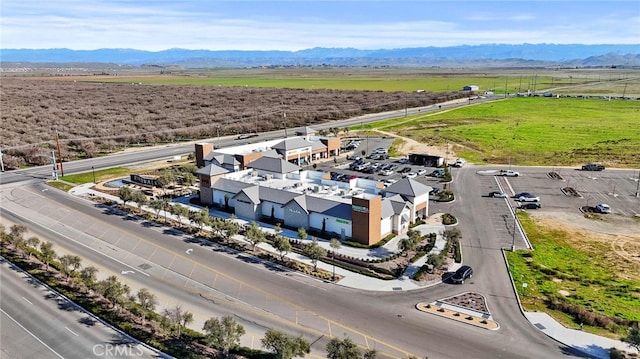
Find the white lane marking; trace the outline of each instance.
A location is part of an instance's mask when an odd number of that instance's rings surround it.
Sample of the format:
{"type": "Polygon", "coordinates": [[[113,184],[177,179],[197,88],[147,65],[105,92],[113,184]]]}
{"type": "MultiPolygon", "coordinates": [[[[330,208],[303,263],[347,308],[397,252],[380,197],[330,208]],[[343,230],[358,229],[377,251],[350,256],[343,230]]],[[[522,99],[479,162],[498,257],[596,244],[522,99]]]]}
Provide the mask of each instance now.
{"type": "MultiPolygon", "coordinates": [[[[96,250],[96,249],[76,240],[51,228],[46,228],[46,230],[50,231],[61,237],[65,238],[69,240],[86,248],[106,257],[118,263],[135,270],[135,271],[140,273],[146,276],[150,277],[149,274],[139,270],[134,267],[106,254],[106,253],[96,250]]],[[[59,222],[59,223],[66,227],[66,224],[59,222]]],[[[20,216],[18,217],[25,219],[24,217],[20,216]]],[[[34,223],[36,222],[30,221],[34,223]]]]}
{"type": "Polygon", "coordinates": [[[136,272],[133,271],[121,271],[121,274],[125,275],[128,274],[132,274],[136,272]]]}
{"type": "Polygon", "coordinates": [[[73,335],[78,336],[79,336],[78,334],[72,331],[72,330],[65,326],[65,329],[72,333],[73,335]]]}
{"type": "Polygon", "coordinates": [[[62,356],[37,337],[31,332],[28,330],[12,317],[2,309],[0,307],[0,311],[4,314],[34,338],[58,357],[62,359],[64,359],[64,357],[62,356]]]}
{"type": "Polygon", "coordinates": [[[192,249],[188,249],[184,252],[187,254],[192,254],[190,253],[194,250],[192,249]]]}
{"type": "Polygon", "coordinates": [[[29,300],[24,297],[21,298],[30,304],[33,305],[33,303],[29,301],[29,300]]]}

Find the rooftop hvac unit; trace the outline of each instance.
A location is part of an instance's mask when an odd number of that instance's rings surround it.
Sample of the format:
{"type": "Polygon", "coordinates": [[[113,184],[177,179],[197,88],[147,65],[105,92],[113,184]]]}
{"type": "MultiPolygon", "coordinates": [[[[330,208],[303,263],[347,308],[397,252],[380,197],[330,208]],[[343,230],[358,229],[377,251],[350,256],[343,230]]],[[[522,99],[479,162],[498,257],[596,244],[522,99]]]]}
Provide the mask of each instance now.
{"type": "Polygon", "coordinates": [[[273,179],[273,175],[271,174],[265,174],[264,176],[264,180],[271,180],[273,179]]]}
{"type": "Polygon", "coordinates": [[[319,185],[318,187],[317,185],[313,187],[313,192],[315,193],[319,193],[320,190],[319,185]]]}

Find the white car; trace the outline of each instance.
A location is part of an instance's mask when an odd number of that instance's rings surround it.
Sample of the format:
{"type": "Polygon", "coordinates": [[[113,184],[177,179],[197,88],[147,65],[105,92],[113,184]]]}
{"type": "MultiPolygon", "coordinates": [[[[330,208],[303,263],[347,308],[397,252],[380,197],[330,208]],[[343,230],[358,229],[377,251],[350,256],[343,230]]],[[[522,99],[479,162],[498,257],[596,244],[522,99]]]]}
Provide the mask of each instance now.
{"type": "Polygon", "coordinates": [[[462,167],[466,162],[467,161],[462,158],[458,158],[453,165],[455,167],[462,167]]]}
{"type": "Polygon", "coordinates": [[[408,173],[403,177],[410,178],[414,178],[418,175],[414,172],[410,172],[408,173]]]}
{"type": "Polygon", "coordinates": [[[394,174],[394,171],[392,170],[384,170],[380,172],[380,175],[387,176],[394,174]]]}
{"type": "Polygon", "coordinates": [[[534,194],[525,192],[517,195],[515,196],[516,201],[525,202],[538,202],[540,201],[540,197],[535,195],[534,194]]]}
{"type": "Polygon", "coordinates": [[[609,205],[607,204],[599,204],[595,206],[595,208],[596,212],[600,213],[607,214],[611,213],[611,209],[609,205]]]}
{"type": "Polygon", "coordinates": [[[517,177],[520,175],[519,172],[511,170],[501,170],[500,173],[502,176],[513,177],[517,177]]]}
{"type": "Polygon", "coordinates": [[[427,170],[425,169],[420,169],[417,171],[417,175],[420,176],[422,176],[427,174],[427,170]]]}
{"type": "Polygon", "coordinates": [[[400,164],[404,164],[408,163],[408,159],[406,158],[402,158],[398,161],[400,164]]]}

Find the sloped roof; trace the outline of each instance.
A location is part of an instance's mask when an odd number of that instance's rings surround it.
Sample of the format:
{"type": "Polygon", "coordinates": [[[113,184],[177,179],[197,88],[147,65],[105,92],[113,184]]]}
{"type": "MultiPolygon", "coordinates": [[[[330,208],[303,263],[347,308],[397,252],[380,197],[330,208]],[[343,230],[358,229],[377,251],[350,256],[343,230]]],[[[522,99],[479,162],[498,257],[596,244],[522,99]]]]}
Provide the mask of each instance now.
{"type": "Polygon", "coordinates": [[[280,150],[284,151],[288,151],[301,148],[312,147],[312,143],[300,137],[295,137],[293,138],[286,139],[272,146],[272,149],[280,150]]]}
{"type": "Polygon", "coordinates": [[[394,213],[394,211],[390,200],[386,198],[382,200],[381,205],[381,218],[387,218],[391,217],[394,213]]]}
{"type": "Polygon", "coordinates": [[[323,149],[323,150],[327,148],[327,146],[320,141],[313,141],[312,144],[312,150],[314,150],[323,149]]]}
{"type": "Polygon", "coordinates": [[[306,197],[308,196],[304,195],[300,195],[295,197],[286,203],[285,205],[289,204],[290,202],[294,202],[298,204],[307,214],[309,213],[307,209],[306,197]]]}
{"type": "Polygon", "coordinates": [[[254,185],[256,186],[248,187],[243,189],[232,198],[236,198],[240,195],[244,194],[251,202],[255,204],[259,204],[260,202],[259,191],[260,193],[260,188],[258,185],[254,185]]]}
{"type": "Polygon", "coordinates": [[[272,172],[282,174],[300,171],[300,167],[280,158],[268,157],[263,156],[255,160],[250,162],[246,167],[256,169],[272,172]]]}
{"type": "Polygon", "coordinates": [[[213,164],[210,164],[198,170],[196,173],[199,174],[207,176],[211,176],[223,174],[230,172],[226,169],[213,164]]]}
{"type": "Polygon", "coordinates": [[[301,195],[297,193],[284,190],[272,188],[268,187],[260,186],[259,193],[259,197],[261,201],[267,201],[283,205],[287,203],[296,197],[301,195]]]}
{"type": "Polygon", "coordinates": [[[404,178],[391,185],[383,191],[389,193],[394,193],[409,197],[415,197],[426,194],[430,192],[432,188],[412,179],[408,178],[404,178]]]}
{"type": "Polygon", "coordinates": [[[328,215],[329,216],[335,217],[347,220],[352,220],[352,209],[351,204],[336,201],[322,198],[314,196],[308,196],[307,194],[306,198],[307,208],[308,212],[314,212],[328,215]]]}
{"type": "Polygon", "coordinates": [[[216,190],[218,190],[235,194],[241,191],[242,189],[254,186],[254,184],[247,183],[234,180],[225,178],[220,178],[215,182],[213,183],[211,187],[216,190]]]}
{"type": "Polygon", "coordinates": [[[273,149],[270,149],[263,152],[262,151],[262,155],[263,157],[282,158],[282,155],[277,152],[277,151],[273,149]]]}

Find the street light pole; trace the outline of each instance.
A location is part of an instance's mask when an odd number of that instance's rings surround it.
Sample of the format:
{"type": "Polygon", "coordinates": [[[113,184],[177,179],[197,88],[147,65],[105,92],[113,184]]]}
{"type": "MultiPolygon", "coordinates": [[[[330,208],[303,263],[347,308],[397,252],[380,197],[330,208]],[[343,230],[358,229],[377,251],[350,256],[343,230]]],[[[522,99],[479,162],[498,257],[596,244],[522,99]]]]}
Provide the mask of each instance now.
{"type": "Polygon", "coordinates": [[[93,183],[96,184],[95,170],[93,165],[91,168],[92,168],[93,179],[93,183]]]}
{"type": "Polygon", "coordinates": [[[512,234],[512,242],[511,251],[514,252],[515,250],[515,236],[517,221],[516,210],[514,207],[514,214],[513,212],[514,218],[514,224],[512,234]]]}
{"type": "Polygon", "coordinates": [[[52,162],[52,167],[53,165],[52,172],[52,177],[55,179],[53,180],[58,180],[58,177],[56,165],[55,151],[52,151],[52,158],[51,156],[52,162]]]}
{"type": "Polygon", "coordinates": [[[640,170],[638,173],[637,186],[635,195],[636,197],[640,197],[640,170]]]}

